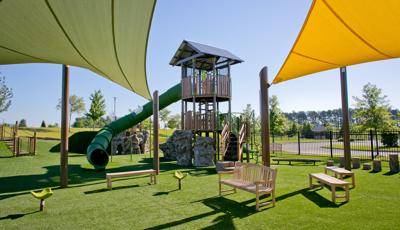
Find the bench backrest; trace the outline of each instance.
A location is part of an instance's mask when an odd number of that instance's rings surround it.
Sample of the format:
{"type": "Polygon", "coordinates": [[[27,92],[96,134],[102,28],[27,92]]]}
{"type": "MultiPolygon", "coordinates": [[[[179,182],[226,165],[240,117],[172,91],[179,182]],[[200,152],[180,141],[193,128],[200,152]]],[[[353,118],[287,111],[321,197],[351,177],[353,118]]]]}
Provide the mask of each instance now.
{"type": "Polygon", "coordinates": [[[275,183],[277,170],[266,166],[256,164],[236,162],[235,165],[233,178],[247,182],[253,183],[257,181],[265,181],[264,186],[271,188],[275,188],[275,183]]]}

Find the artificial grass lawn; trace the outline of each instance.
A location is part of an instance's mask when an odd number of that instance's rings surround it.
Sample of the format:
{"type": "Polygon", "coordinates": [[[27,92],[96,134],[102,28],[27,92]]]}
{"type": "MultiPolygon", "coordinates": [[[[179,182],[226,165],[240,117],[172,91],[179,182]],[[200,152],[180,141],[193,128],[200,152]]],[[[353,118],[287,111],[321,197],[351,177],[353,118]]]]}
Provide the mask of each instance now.
{"type": "MultiPolygon", "coordinates": [[[[58,190],[59,178],[59,154],[47,152],[57,141],[38,141],[38,155],[34,157],[29,156],[14,158],[0,143],[0,229],[159,229],[166,228],[189,229],[341,229],[397,229],[400,223],[400,191],[399,174],[387,175],[388,168],[385,162],[381,173],[370,173],[356,169],[356,188],[350,191],[350,202],[333,204],[330,201],[330,193],[327,188],[308,190],[308,172],[323,172],[323,164],[316,166],[300,165],[272,165],[278,169],[277,182],[277,207],[265,207],[259,212],[255,211],[255,195],[240,190],[235,194],[218,197],[217,175],[212,167],[204,168],[177,167],[174,162],[161,162],[161,173],[157,178],[157,185],[149,185],[149,177],[122,178],[113,182],[113,191],[106,191],[105,172],[95,172],[88,168],[85,156],[76,154],[70,154],[69,161],[70,188],[58,190]],[[29,194],[30,190],[50,187],[54,187],[54,195],[46,201],[45,212],[37,212],[40,203],[29,194]],[[178,169],[189,173],[182,183],[183,190],[177,190],[177,182],[172,175],[178,169]]],[[[114,156],[110,172],[151,168],[151,159],[146,155],[135,155],[132,163],[128,156],[114,156]]]]}

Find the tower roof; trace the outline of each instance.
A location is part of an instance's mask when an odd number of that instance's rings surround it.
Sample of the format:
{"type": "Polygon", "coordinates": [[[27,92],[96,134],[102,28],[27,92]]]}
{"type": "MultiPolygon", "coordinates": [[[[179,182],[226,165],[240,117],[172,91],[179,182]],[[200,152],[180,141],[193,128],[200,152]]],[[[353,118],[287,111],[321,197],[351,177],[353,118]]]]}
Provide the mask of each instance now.
{"type": "Polygon", "coordinates": [[[184,40],[181,44],[171,60],[169,65],[177,66],[186,65],[191,66],[191,60],[196,58],[196,68],[211,70],[213,67],[213,58],[216,58],[217,67],[224,66],[228,64],[232,65],[243,62],[243,60],[226,50],[202,44],[194,42],[184,40]]]}

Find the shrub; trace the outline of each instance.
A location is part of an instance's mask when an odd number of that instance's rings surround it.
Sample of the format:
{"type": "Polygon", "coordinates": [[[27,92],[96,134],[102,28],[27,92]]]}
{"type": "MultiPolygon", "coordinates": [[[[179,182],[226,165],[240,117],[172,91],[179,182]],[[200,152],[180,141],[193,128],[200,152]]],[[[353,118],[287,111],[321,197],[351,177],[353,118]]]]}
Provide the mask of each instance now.
{"type": "Polygon", "coordinates": [[[382,133],[382,142],[385,147],[398,147],[398,139],[399,137],[397,133],[382,133]]]}

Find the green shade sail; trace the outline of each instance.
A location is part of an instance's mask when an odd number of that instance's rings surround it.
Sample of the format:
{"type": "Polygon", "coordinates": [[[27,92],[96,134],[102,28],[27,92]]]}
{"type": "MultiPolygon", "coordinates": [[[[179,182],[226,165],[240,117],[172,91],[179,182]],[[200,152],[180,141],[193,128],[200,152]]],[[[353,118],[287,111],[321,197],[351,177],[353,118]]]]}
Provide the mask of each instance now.
{"type": "Polygon", "coordinates": [[[148,99],[151,98],[148,87],[146,75],[146,50],[153,12],[156,2],[155,0],[0,0],[0,64],[39,63],[58,63],[76,66],[88,69],[148,99]]]}

